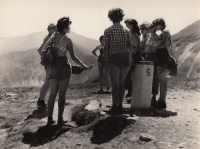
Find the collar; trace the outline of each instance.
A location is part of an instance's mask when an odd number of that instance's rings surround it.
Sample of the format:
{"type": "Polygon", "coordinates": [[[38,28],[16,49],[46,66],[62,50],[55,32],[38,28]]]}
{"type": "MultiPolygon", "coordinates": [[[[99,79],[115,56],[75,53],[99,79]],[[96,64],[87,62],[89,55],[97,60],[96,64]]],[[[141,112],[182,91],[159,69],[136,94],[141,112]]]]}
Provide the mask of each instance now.
{"type": "Polygon", "coordinates": [[[113,25],[121,25],[120,22],[116,22],[118,23],[113,23],[113,25]]]}

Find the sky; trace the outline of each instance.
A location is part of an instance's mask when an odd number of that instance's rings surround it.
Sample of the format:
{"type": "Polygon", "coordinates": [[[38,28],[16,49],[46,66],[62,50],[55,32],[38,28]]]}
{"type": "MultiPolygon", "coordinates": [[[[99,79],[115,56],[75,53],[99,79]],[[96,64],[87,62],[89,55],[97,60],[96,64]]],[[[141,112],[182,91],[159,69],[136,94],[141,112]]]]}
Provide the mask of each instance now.
{"type": "MultiPolygon", "coordinates": [[[[172,35],[178,32],[187,26],[200,19],[200,0],[0,0],[0,37],[13,37],[17,36],[26,35],[32,33],[46,30],[49,23],[55,23],[56,25],[58,19],[64,16],[69,16],[72,21],[71,30],[80,35],[90,38],[94,39],[98,39],[103,34],[105,29],[112,25],[112,23],[108,17],[108,11],[113,8],[119,8],[123,9],[125,15],[124,19],[131,18],[137,20],[140,25],[143,21],[151,22],[157,18],[164,18],[167,24],[167,28],[171,33],[172,35]]],[[[124,21],[120,22],[125,27],[124,21]]]]}

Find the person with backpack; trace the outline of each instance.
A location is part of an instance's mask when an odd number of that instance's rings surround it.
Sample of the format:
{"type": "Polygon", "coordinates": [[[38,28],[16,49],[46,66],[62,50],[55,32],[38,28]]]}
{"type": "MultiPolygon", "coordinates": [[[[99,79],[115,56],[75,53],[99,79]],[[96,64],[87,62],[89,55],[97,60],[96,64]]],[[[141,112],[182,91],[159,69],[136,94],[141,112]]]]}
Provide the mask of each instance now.
{"type": "Polygon", "coordinates": [[[126,77],[125,82],[125,87],[128,91],[126,95],[125,94],[125,98],[131,97],[132,87],[132,81],[131,76],[132,78],[132,73],[134,70],[135,66],[137,62],[136,54],[139,52],[140,40],[140,30],[138,24],[138,22],[134,19],[128,19],[126,20],[125,21],[126,26],[130,31],[131,35],[132,51],[131,50],[132,56],[132,64],[130,69],[126,77]]]}
{"type": "Polygon", "coordinates": [[[131,65],[131,58],[132,56],[131,51],[132,47],[131,42],[131,37],[130,32],[123,27],[120,23],[123,19],[124,15],[123,10],[119,8],[113,8],[115,9],[111,9],[108,13],[108,17],[113,23],[113,25],[108,28],[104,31],[105,47],[105,59],[106,65],[109,65],[110,76],[112,84],[112,107],[107,111],[113,115],[118,114],[122,114],[123,102],[125,90],[124,89],[124,82],[131,65]]]}
{"type": "Polygon", "coordinates": [[[160,97],[156,103],[154,107],[154,108],[161,109],[165,109],[166,107],[166,103],[167,85],[166,77],[167,75],[167,67],[169,63],[170,59],[170,56],[167,49],[169,45],[169,40],[171,37],[170,32],[166,30],[165,31],[166,25],[164,19],[157,19],[153,21],[153,25],[155,26],[156,30],[158,30],[162,32],[158,37],[158,43],[154,46],[156,47],[155,60],[155,64],[156,64],[158,80],[160,85],[160,97]]]}
{"type": "Polygon", "coordinates": [[[107,87],[107,93],[110,93],[110,84],[109,73],[108,69],[105,65],[104,58],[104,36],[102,36],[104,35],[100,36],[99,41],[100,41],[100,45],[99,45],[92,51],[93,55],[94,55],[99,58],[98,59],[97,61],[98,63],[99,76],[100,90],[96,93],[104,93],[103,89],[104,75],[102,74],[105,74],[105,78],[107,87]],[[99,55],[96,54],[96,51],[99,50],[99,55]]]}
{"type": "Polygon", "coordinates": [[[70,55],[72,60],[83,67],[86,71],[89,67],[79,60],[75,54],[73,48],[73,44],[70,38],[69,38],[65,35],[70,32],[70,26],[72,22],[71,22],[69,17],[61,17],[57,22],[57,29],[58,33],[54,33],[51,37],[51,45],[54,59],[52,64],[50,67],[49,78],[50,76],[50,95],[48,101],[48,113],[47,126],[53,125],[52,124],[56,121],[53,121],[53,112],[55,100],[57,94],[59,91],[58,110],[58,114],[57,125],[60,126],[64,124],[65,122],[63,119],[63,114],[65,106],[65,96],[69,85],[71,73],[71,66],[69,63],[67,56],[68,51],[70,55]]]}
{"type": "MultiPolygon", "coordinates": [[[[48,67],[45,67],[45,73],[46,71],[45,78],[44,82],[40,90],[40,94],[39,98],[37,102],[37,107],[40,109],[46,109],[47,107],[47,106],[45,102],[45,98],[47,93],[50,86],[50,81],[48,77],[49,69],[48,67]]],[[[38,50],[38,52],[40,55],[41,56],[42,49],[44,45],[48,40],[53,33],[57,31],[56,26],[52,23],[50,23],[47,28],[48,32],[48,34],[44,39],[42,44],[38,50]]]]}

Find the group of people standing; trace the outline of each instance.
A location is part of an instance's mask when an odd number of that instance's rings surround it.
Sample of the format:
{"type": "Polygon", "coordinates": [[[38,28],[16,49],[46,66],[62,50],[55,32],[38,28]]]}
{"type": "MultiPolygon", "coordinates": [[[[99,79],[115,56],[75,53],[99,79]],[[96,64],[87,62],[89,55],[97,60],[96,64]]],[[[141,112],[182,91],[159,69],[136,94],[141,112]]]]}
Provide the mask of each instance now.
{"type": "Polygon", "coordinates": [[[122,112],[125,89],[129,90],[125,97],[131,97],[132,85],[134,85],[134,80],[131,79],[132,73],[134,73],[135,65],[140,61],[149,61],[154,62],[154,70],[152,88],[151,107],[161,109],[166,107],[166,102],[167,84],[166,80],[167,72],[167,66],[170,60],[170,56],[168,52],[168,48],[170,44],[171,36],[169,32],[165,30],[166,25],[164,19],[157,19],[150,23],[144,22],[139,26],[137,21],[134,19],[128,19],[124,22],[129,31],[124,28],[120,23],[123,19],[124,15],[123,10],[119,8],[109,10],[108,14],[108,18],[113,22],[113,25],[104,31],[104,35],[100,37],[101,44],[94,49],[92,53],[97,56],[95,52],[100,49],[100,54],[98,58],[98,64],[100,79],[100,91],[102,91],[102,68],[106,70],[105,79],[106,77],[107,86],[109,86],[108,78],[110,74],[110,77],[112,85],[112,106],[109,111],[112,113],[120,113],[122,112]],[[156,96],[158,93],[160,87],[160,96],[158,100],[156,100],[156,96]],[[161,31],[160,35],[156,35],[156,31],[161,31]],[[142,35],[142,38],[139,37],[142,35]]]}
{"type": "MultiPolygon", "coordinates": [[[[125,89],[128,89],[128,93],[125,97],[131,97],[132,83],[134,86],[134,80],[131,80],[131,75],[134,71],[135,65],[141,60],[150,61],[154,62],[154,71],[152,95],[152,107],[159,108],[166,108],[166,102],[165,102],[167,90],[166,77],[167,71],[166,67],[168,63],[169,55],[167,50],[168,40],[170,36],[169,32],[164,30],[166,26],[164,19],[156,19],[151,24],[145,23],[141,24],[139,28],[137,21],[133,19],[128,19],[124,21],[129,31],[123,27],[120,23],[123,20],[124,14],[122,9],[118,8],[112,9],[108,12],[108,17],[113,23],[113,25],[106,29],[103,35],[99,39],[101,44],[95,48],[92,53],[98,57],[98,64],[100,83],[100,88],[99,93],[103,92],[103,81],[104,73],[107,86],[107,92],[110,92],[110,79],[112,84],[112,106],[109,111],[114,114],[119,114],[122,112],[125,89]],[[156,102],[156,96],[158,93],[158,84],[160,84],[160,97],[156,102]],[[156,30],[163,31],[159,36],[156,34],[156,30]],[[96,54],[96,50],[100,50],[98,55],[96,54]],[[142,40],[139,39],[142,34],[142,40]]],[[[73,44],[70,38],[65,35],[70,32],[70,28],[71,22],[69,17],[64,17],[57,20],[57,25],[51,24],[47,28],[49,35],[44,40],[42,45],[38,50],[39,54],[46,49],[49,44],[52,46],[54,55],[54,62],[51,67],[45,68],[46,72],[45,81],[40,92],[40,97],[36,105],[40,108],[46,109],[45,97],[49,87],[50,89],[50,95],[48,101],[48,116],[47,125],[49,126],[55,122],[52,117],[56,95],[59,91],[58,110],[58,117],[57,124],[61,125],[66,122],[63,119],[63,115],[65,104],[65,96],[70,81],[71,71],[71,66],[67,57],[67,50],[74,61],[86,70],[90,68],[79,60],[75,54],[73,48],[73,44]]]]}

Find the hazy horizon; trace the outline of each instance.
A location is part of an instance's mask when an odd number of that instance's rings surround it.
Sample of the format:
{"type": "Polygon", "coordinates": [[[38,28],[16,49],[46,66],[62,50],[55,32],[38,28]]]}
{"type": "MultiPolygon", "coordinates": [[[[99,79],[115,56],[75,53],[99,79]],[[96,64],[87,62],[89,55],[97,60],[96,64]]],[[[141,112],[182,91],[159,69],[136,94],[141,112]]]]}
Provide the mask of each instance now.
{"type": "MultiPolygon", "coordinates": [[[[119,0],[109,0],[105,1],[95,0],[86,0],[82,1],[74,0],[33,0],[26,1],[24,0],[0,0],[1,7],[0,12],[0,37],[13,37],[26,35],[31,34],[37,32],[45,31],[49,23],[56,23],[58,19],[64,16],[69,16],[72,21],[71,30],[76,33],[85,37],[98,40],[99,36],[102,35],[105,29],[112,25],[112,22],[108,19],[107,15],[109,10],[113,8],[119,7],[124,10],[125,15],[124,19],[128,18],[132,18],[137,20],[139,24],[145,21],[151,22],[155,19],[160,17],[165,19],[167,25],[167,29],[170,30],[171,34],[175,34],[189,25],[200,19],[200,0],[150,0],[152,1],[144,0],[127,0],[123,2],[119,0]]],[[[124,21],[120,22],[125,27],[124,21]]]]}

